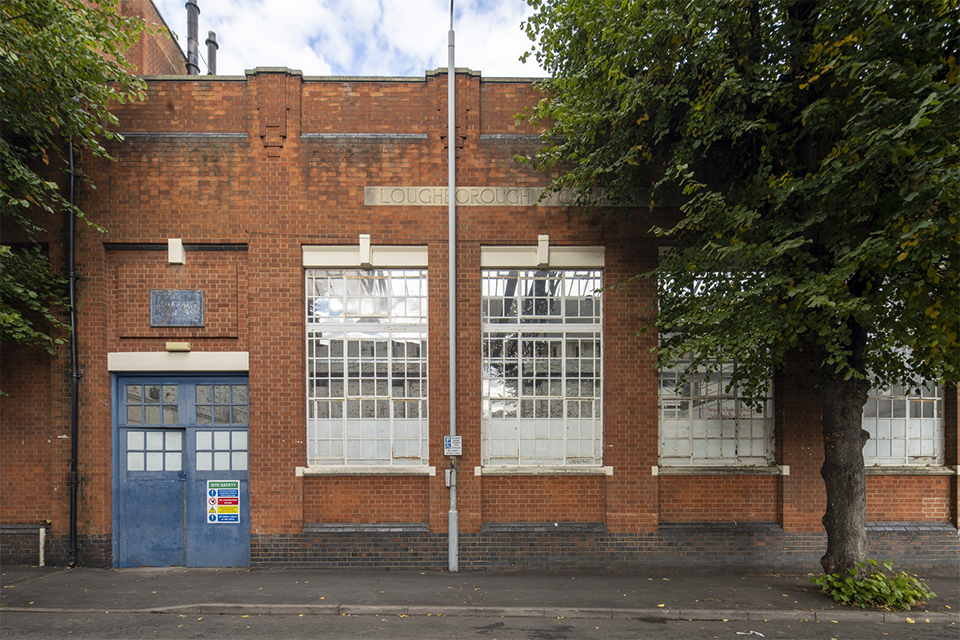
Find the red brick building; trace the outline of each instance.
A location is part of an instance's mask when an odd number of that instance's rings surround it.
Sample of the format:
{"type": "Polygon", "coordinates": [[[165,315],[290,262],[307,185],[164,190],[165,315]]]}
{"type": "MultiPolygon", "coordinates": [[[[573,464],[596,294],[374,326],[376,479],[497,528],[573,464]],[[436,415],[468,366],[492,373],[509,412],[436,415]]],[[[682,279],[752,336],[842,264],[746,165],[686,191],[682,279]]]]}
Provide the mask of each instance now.
{"type": "MultiPolygon", "coordinates": [[[[424,78],[309,78],[289,69],[259,68],[242,77],[147,76],[147,101],[115,108],[125,140],[108,145],[116,163],[79,159],[97,190],[82,188],[79,205],[104,232],[83,225],[78,232],[80,386],[78,548],[81,563],[109,565],[239,565],[442,568],[448,566],[449,458],[444,448],[450,420],[449,305],[456,304],[456,379],[458,558],[460,569],[665,566],[813,568],[825,548],[821,441],[816,393],[801,361],[776,379],[764,410],[749,411],[717,381],[697,380],[682,388],[655,364],[656,334],[637,332],[652,321],[656,289],[647,281],[595,292],[654,266],[660,247],[645,229],[676,211],[654,210],[633,230],[601,230],[554,199],[535,204],[548,177],[514,160],[535,151],[539,132],[513,117],[541,98],[528,80],[484,78],[467,70],[456,74],[457,231],[455,297],[448,287],[447,72],[428,72],[424,78]]],[[[869,555],[918,568],[956,571],[958,561],[957,390],[931,387],[920,397],[890,389],[867,404],[869,555]]],[[[3,348],[0,412],[0,537],[4,562],[38,562],[38,529],[44,528],[47,563],[69,562],[69,357],[3,348]]],[[[64,233],[56,227],[47,239],[54,265],[65,261],[64,233]]]]}

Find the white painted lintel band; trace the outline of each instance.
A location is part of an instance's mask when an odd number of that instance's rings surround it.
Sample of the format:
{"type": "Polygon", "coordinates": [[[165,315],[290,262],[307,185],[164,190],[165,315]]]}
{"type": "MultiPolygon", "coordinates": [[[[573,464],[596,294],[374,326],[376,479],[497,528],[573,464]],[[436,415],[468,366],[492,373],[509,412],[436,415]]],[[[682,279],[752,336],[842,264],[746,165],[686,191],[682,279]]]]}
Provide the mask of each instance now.
{"type": "Polygon", "coordinates": [[[424,268],[428,266],[428,248],[424,246],[405,246],[371,245],[368,237],[362,238],[357,245],[310,245],[302,247],[302,259],[304,268],[424,268]]]}
{"type": "Polygon", "coordinates": [[[194,352],[108,352],[108,370],[112,372],[208,372],[249,371],[249,352],[194,352]]]}
{"type": "Polygon", "coordinates": [[[481,246],[481,268],[546,268],[573,269],[577,268],[590,269],[602,269],[604,265],[604,248],[593,246],[570,246],[542,245],[538,241],[538,245],[526,246],[481,246]],[[545,259],[546,263],[540,261],[545,259]]]}

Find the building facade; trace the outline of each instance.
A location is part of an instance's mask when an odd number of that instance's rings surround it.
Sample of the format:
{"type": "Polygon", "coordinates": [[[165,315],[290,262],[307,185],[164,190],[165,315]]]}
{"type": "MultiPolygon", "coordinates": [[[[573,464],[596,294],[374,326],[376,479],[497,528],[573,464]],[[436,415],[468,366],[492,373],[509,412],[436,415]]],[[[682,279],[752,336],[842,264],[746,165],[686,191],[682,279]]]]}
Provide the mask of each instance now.
{"type": "MultiPolygon", "coordinates": [[[[259,68],[242,77],[148,76],[146,102],[115,107],[124,141],[108,145],[115,162],[79,159],[97,190],[81,187],[80,206],[103,231],[83,225],[76,243],[80,363],[79,494],[75,523],[80,563],[111,566],[249,566],[447,568],[449,557],[450,468],[457,467],[457,558],[461,569],[687,566],[812,569],[825,549],[821,435],[813,380],[801,358],[775,379],[765,406],[750,410],[715,377],[678,384],[676,371],[657,371],[655,332],[637,333],[654,320],[655,284],[643,279],[612,287],[655,265],[660,247],[647,229],[676,215],[670,208],[645,209],[633,228],[604,229],[565,205],[563,194],[538,200],[550,177],[515,159],[536,152],[540,132],[516,116],[541,98],[533,82],[456,72],[456,289],[449,287],[447,72],[429,72],[422,78],[312,78],[284,68],[259,68]],[[454,395],[451,404],[449,311],[456,309],[454,395]],[[449,441],[452,405],[461,449],[449,441]]],[[[956,571],[958,565],[957,388],[932,386],[920,396],[893,389],[875,392],[866,415],[870,555],[919,569],[956,571]]],[[[70,354],[50,355],[4,347],[0,437],[0,538],[4,561],[37,563],[42,528],[46,563],[69,562],[70,354]]],[[[47,241],[55,265],[67,254],[62,228],[54,227],[47,241]]]]}

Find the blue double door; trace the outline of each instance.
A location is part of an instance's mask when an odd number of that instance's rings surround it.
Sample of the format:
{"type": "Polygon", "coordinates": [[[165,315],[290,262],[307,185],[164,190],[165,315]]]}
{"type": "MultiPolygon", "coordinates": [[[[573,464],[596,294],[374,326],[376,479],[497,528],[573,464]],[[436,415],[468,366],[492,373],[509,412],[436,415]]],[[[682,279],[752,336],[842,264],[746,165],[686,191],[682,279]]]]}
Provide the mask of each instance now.
{"type": "Polygon", "coordinates": [[[156,566],[219,567],[249,566],[250,549],[249,486],[249,393],[247,376],[155,376],[145,375],[114,378],[114,477],[113,532],[114,567],[156,566]]]}

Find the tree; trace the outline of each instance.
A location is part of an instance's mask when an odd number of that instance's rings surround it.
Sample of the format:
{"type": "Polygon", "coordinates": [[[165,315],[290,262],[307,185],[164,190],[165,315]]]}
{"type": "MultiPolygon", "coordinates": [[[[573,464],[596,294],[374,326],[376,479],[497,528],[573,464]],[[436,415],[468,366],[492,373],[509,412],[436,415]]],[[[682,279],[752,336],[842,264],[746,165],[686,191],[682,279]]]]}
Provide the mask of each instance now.
{"type": "Polygon", "coordinates": [[[39,242],[45,232],[43,218],[62,212],[82,217],[82,213],[55,178],[57,171],[69,171],[68,144],[99,157],[109,157],[99,140],[113,137],[108,128],[117,123],[108,110],[109,102],[142,98],[142,81],[127,72],[131,69],[123,52],[138,39],[144,27],[143,19],[121,16],[118,0],[5,0],[0,10],[0,209],[5,237],[0,247],[0,340],[44,347],[52,353],[63,340],[56,333],[67,328],[60,313],[68,305],[63,278],[55,273],[39,242]],[[12,236],[21,242],[14,244],[7,239],[12,236]]]}
{"type": "MultiPolygon", "coordinates": [[[[577,188],[580,204],[611,213],[598,204],[646,201],[683,203],[675,225],[654,230],[673,247],[654,270],[639,276],[659,279],[660,364],[674,363],[685,353],[695,353],[694,367],[736,358],[735,383],[755,395],[791,354],[802,352],[814,362],[823,427],[827,549],[821,561],[825,573],[842,572],[866,556],[866,499],[861,419],[870,386],[958,381],[960,286],[958,207],[960,119],[960,15],[957,0],[528,0],[536,12],[525,24],[536,58],[552,77],[543,83],[547,96],[529,116],[548,127],[536,165],[561,169],[552,186],[577,188]]],[[[633,218],[642,220],[643,208],[633,208],[633,218]]]]}

